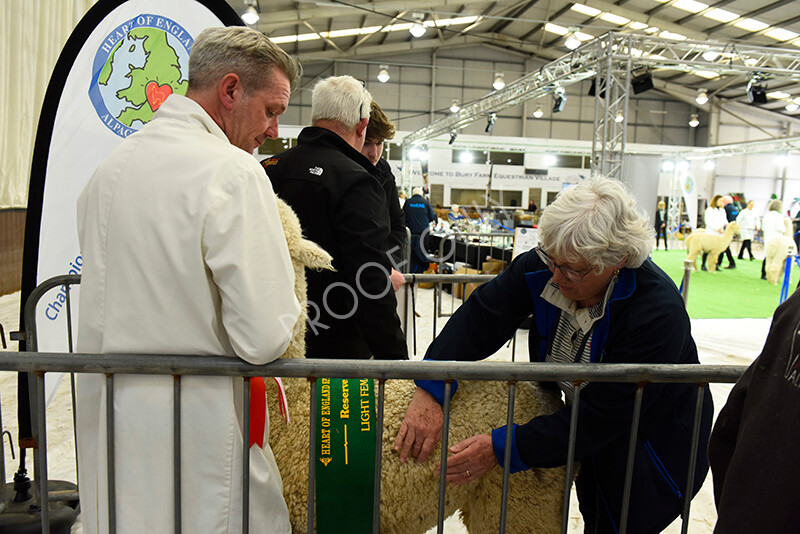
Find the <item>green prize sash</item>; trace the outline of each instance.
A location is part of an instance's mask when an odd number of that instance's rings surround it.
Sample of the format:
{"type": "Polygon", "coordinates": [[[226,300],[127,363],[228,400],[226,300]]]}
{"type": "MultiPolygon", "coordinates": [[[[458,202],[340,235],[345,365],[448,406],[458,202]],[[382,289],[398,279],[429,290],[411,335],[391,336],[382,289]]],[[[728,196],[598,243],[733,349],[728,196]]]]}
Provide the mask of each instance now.
{"type": "Polygon", "coordinates": [[[346,534],[371,532],[373,519],[373,504],[376,430],[373,379],[336,379],[320,378],[317,398],[316,453],[315,485],[317,534],[346,534]]]}

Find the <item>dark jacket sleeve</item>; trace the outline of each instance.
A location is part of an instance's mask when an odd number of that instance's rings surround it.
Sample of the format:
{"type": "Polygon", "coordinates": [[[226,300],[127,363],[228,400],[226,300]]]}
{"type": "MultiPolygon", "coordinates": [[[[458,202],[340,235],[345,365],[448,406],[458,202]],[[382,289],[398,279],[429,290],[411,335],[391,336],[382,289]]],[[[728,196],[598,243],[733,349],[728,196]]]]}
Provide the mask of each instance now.
{"type": "Polygon", "coordinates": [[[407,235],[405,220],[405,215],[400,205],[396,182],[389,164],[384,159],[380,159],[377,165],[383,180],[383,187],[389,211],[390,225],[389,245],[388,249],[396,262],[400,261],[405,251],[407,235]],[[393,251],[396,246],[398,248],[393,251]]]}
{"type": "Polygon", "coordinates": [[[522,254],[512,262],[508,269],[490,281],[478,287],[448,321],[442,331],[429,346],[425,359],[440,360],[475,361],[487,358],[511,338],[523,320],[529,316],[533,307],[532,300],[525,278],[525,273],[546,268],[535,252],[522,254]]]}
{"type": "Polygon", "coordinates": [[[438,218],[437,217],[435,213],[435,212],[430,204],[428,204],[427,209],[428,207],[428,211],[429,221],[434,222],[436,222],[438,218]]]}
{"type": "MultiPolygon", "coordinates": [[[[492,280],[478,287],[466,302],[459,307],[430,345],[425,356],[426,360],[478,361],[489,357],[511,338],[521,323],[530,315],[533,308],[532,299],[525,280],[525,273],[546,268],[535,252],[531,251],[516,258],[506,270],[492,280]]],[[[417,380],[417,385],[432,394],[439,402],[443,403],[444,382],[428,380],[417,380]]],[[[458,385],[455,381],[451,390],[454,395],[458,385]]]]}
{"type": "Polygon", "coordinates": [[[752,378],[754,365],[751,365],[739,379],[732,389],[726,403],[721,410],[714,425],[709,445],[709,459],[713,480],[715,504],[719,507],[727,473],[736,447],[740,425],[740,421],[752,378]]]}
{"type": "Polygon", "coordinates": [[[376,359],[407,359],[407,349],[399,319],[396,313],[396,302],[389,277],[391,262],[385,252],[389,231],[384,192],[379,183],[372,176],[365,174],[363,179],[357,181],[344,193],[334,214],[334,223],[340,239],[343,263],[339,266],[348,280],[354,280],[360,291],[356,312],[359,328],[370,350],[376,359]]]}

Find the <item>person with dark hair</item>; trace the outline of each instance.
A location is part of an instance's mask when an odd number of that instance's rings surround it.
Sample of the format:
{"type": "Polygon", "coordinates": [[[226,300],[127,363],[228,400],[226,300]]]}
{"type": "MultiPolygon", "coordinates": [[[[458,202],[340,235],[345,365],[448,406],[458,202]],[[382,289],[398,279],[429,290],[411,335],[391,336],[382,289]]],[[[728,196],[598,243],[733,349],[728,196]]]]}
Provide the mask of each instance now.
{"type": "MultiPolygon", "coordinates": [[[[735,221],[738,213],[738,210],[733,203],[733,198],[729,195],[724,195],[720,203],[725,214],[726,228],[728,223],[735,221]]],[[[726,255],[728,262],[726,269],[735,269],[735,262],[729,245],[724,252],[719,256],[717,264],[721,265],[722,258],[723,254],[726,255]]]]}
{"type": "MultiPolygon", "coordinates": [[[[197,36],[190,53],[187,95],[172,93],[145,126],[125,139],[99,166],[77,200],[78,230],[83,261],[77,349],[85,353],[122,353],[147,354],[221,355],[259,365],[276,360],[288,347],[301,308],[293,292],[295,278],[273,190],[252,152],[268,138],[278,137],[278,118],[286,109],[300,72],[294,60],[261,32],[238,26],[205,29],[197,36]]],[[[114,406],[107,406],[106,377],[101,374],[78,374],[76,382],[76,427],[82,527],[86,534],[107,533],[115,516],[117,533],[170,533],[175,532],[173,434],[174,376],[117,374],[113,381],[114,406]],[[108,458],[114,454],[115,509],[108,510],[108,458]],[[115,420],[113,450],[107,445],[107,409],[115,420]]],[[[242,532],[243,515],[242,478],[249,479],[249,529],[256,534],[288,534],[291,530],[280,475],[268,443],[268,420],[253,416],[248,473],[243,472],[243,438],[243,379],[229,376],[182,376],[181,381],[181,522],[184,532],[242,532]]]]}
{"type": "Polygon", "coordinates": [[[307,271],[309,312],[309,321],[306,336],[306,357],[311,358],[386,359],[407,359],[407,347],[396,310],[397,304],[391,281],[392,262],[388,250],[390,223],[385,191],[381,185],[378,169],[361,152],[366,136],[372,101],[371,95],[360,81],[350,76],[334,76],[319,80],[312,92],[311,126],[301,130],[297,146],[262,162],[277,194],[295,210],[307,238],[324,248],[333,258],[334,271],[307,271]]]}
{"type": "MultiPolygon", "coordinates": [[[[395,127],[376,102],[371,103],[370,120],[367,126],[365,141],[361,152],[377,168],[379,173],[378,178],[384,190],[388,207],[390,222],[389,249],[397,267],[403,259],[405,253],[407,238],[405,216],[400,204],[395,178],[387,161],[382,157],[385,141],[393,138],[395,133],[395,127]]],[[[393,269],[392,280],[396,290],[402,285],[403,279],[400,273],[393,269]]]]}
{"type": "MultiPolygon", "coordinates": [[[[727,225],[727,219],[724,208],[724,201],[722,195],[717,194],[711,200],[704,213],[704,217],[705,231],[717,235],[722,235],[727,225]]],[[[706,262],[708,253],[703,252],[702,257],[701,270],[706,271],[706,262]]],[[[735,264],[731,263],[733,257],[729,257],[729,264],[726,268],[730,269],[735,268],[735,264]]],[[[719,268],[721,264],[722,254],[720,254],[717,264],[718,268],[716,272],[721,272],[719,268]]]]}

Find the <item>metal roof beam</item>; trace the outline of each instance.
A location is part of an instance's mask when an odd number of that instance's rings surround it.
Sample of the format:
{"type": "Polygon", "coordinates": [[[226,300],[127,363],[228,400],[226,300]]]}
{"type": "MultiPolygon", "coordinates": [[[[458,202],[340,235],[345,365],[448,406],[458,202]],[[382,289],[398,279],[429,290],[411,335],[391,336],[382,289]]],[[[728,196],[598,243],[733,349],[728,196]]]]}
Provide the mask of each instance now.
{"type": "Polygon", "coordinates": [[[700,41],[708,39],[708,34],[705,32],[695,31],[690,29],[685,26],[667,21],[650,15],[647,15],[635,10],[626,8],[601,0],[586,0],[581,2],[590,7],[637,21],[675,33],[685,35],[687,38],[700,41]]]}
{"type": "MultiPolygon", "coordinates": [[[[332,18],[342,16],[352,16],[357,10],[365,14],[386,15],[391,12],[408,11],[431,11],[433,1],[429,0],[386,0],[376,4],[350,6],[346,5],[339,7],[307,7],[278,11],[272,11],[262,17],[256,27],[260,31],[268,33],[274,30],[308,21],[318,20],[322,18],[332,18]]],[[[435,0],[435,8],[449,7],[454,10],[461,6],[471,4],[484,4],[486,0],[435,0]]]]}
{"type": "MultiPolygon", "coordinates": [[[[795,0],[778,0],[778,1],[741,15],[738,18],[726,23],[722,23],[708,29],[708,34],[713,33],[727,27],[733,26],[737,20],[755,17],[759,15],[773,10],[784,5],[795,2],[795,0]]],[[[742,38],[758,33],[759,32],[747,32],[742,38]]]]}
{"type": "MultiPolygon", "coordinates": [[[[664,69],[692,71],[698,68],[726,75],[747,74],[754,72],[768,73],[775,78],[800,80],[800,51],[740,45],[714,44],[729,56],[726,63],[713,62],[702,59],[702,54],[709,50],[709,42],[677,41],[648,36],[611,33],[592,41],[509,84],[503,89],[464,107],[460,110],[406,136],[402,143],[420,143],[426,140],[462,127],[483,117],[491,111],[497,112],[501,110],[541,96],[554,90],[558,85],[565,86],[593,76],[600,61],[611,61],[619,69],[632,62],[636,66],[648,65],[664,69]],[[753,65],[745,64],[746,59],[754,60],[753,65]]],[[[785,115],[761,110],[771,114],[771,119],[785,120],[791,118],[785,115]]]]}

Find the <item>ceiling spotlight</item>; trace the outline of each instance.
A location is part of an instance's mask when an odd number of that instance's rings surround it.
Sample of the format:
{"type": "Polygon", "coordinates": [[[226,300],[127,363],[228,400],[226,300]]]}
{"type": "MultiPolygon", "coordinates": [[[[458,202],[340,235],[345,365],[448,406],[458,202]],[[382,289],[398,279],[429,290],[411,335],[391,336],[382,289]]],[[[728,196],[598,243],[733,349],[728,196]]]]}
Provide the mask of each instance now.
{"type": "Polygon", "coordinates": [[[495,78],[492,84],[493,88],[497,91],[499,91],[504,88],[506,84],[505,83],[502,73],[495,73],[495,78]]]}
{"type": "Polygon", "coordinates": [[[616,114],[615,121],[617,123],[622,123],[624,120],[624,115],[621,110],[616,114]]]}
{"type": "Polygon", "coordinates": [[[698,93],[695,100],[699,105],[703,105],[707,103],[709,99],[707,93],[705,89],[699,89],[698,93]]]}
{"type": "Polygon", "coordinates": [[[458,135],[458,133],[456,130],[452,130],[450,133],[450,139],[448,144],[451,145],[454,143],[458,135]]]}
{"type": "Polygon", "coordinates": [[[696,114],[692,114],[688,123],[690,127],[695,128],[700,124],[698,114],[694,113],[696,114]]]}
{"type": "Polygon", "coordinates": [[[800,108],[800,104],[794,100],[790,100],[786,105],[785,107],[786,111],[793,112],[799,109],[800,108]]]}
{"type": "Polygon", "coordinates": [[[748,99],[751,104],[764,104],[768,101],[766,96],[767,90],[766,85],[761,84],[761,78],[758,76],[752,76],[747,84],[747,91],[748,99]]]}
{"type": "Polygon", "coordinates": [[[578,48],[581,44],[581,42],[578,38],[575,33],[579,29],[572,27],[566,37],[565,46],[570,50],[574,50],[578,48]]]}
{"type": "Polygon", "coordinates": [[[652,73],[650,71],[647,67],[632,70],[631,84],[634,94],[638,94],[654,88],[652,73]],[[639,75],[635,73],[639,71],[639,75]]]}
{"type": "Polygon", "coordinates": [[[377,76],[378,81],[382,83],[386,83],[390,78],[387,65],[381,65],[380,68],[379,72],[377,76]]]}
{"type": "Polygon", "coordinates": [[[559,87],[555,89],[553,96],[553,113],[561,112],[564,108],[567,100],[567,96],[565,91],[563,87],[559,87]]]}
{"type": "Polygon", "coordinates": [[[785,154],[780,154],[773,160],[775,161],[775,165],[779,167],[780,168],[782,168],[786,166],[788,162],[788,156],[785,154]]]}
{"type": "Polygon", "coordinates": [[[425,34],[427,30],[424,24],[423,25],[424,14],[416,12],[412,15],[415,20],[414,24],[410,27],[409,31],[413,37],[421,37],[425,34]]]}
{"type": "Polygon", "coordinates": [[[674,171],[675,167],[675,162],[671,160],[666,160],[662,162],[662,166],[661,167],[663,172],[670,172],[674,171]]]}
{"type": "Polygon", "coordinates": [[[709,171],[714,169],[715,167],[715,163],[713,160],[709,159],[709,160],[704,161],[703,166],[704,169],[709,171]]]}
{"type": "Polygon", "coordinates": [[[541,105],[538,105],[534,112],[533,111],[533,116],[538,119],[542,117],[544,113],[541,105]]]}
{"type": "Polygon", "coordinates": [[[249,25],[254,25],[259,21],[260,17],[259,9],[257,0],[245,0],[244,3],[248,6],[241,16],[242,21],[249,25]]]}
{"type": "Polygon", "coordinates": [[[707,61],[712,62],[716,60],[719,56],[719,53],[718,53],[714,51],[707,51],[703,53],[702,54],[702,58],[707,61]]]}
{"type": "Polygon", "coordinates": [[[458,102],[458,100],[454,99],[449,109],[450,109],[451,113],[456,113],[460,110],[460,106],[458,102]]]}
{"type": "Polygon", "coordinates": [[[487,118],[487,125],[485,129],[485,132],[491,132],[496,121],[497,115],[495,112],[490,112],[487,118]]]}
{"type": "Polygon", "coordinates": [[[545,154],[543,158],[543,162],[546,167],[552,167],[556,165],[557,161],[557,159],[555,155],[551,154],[545,154]]]}

